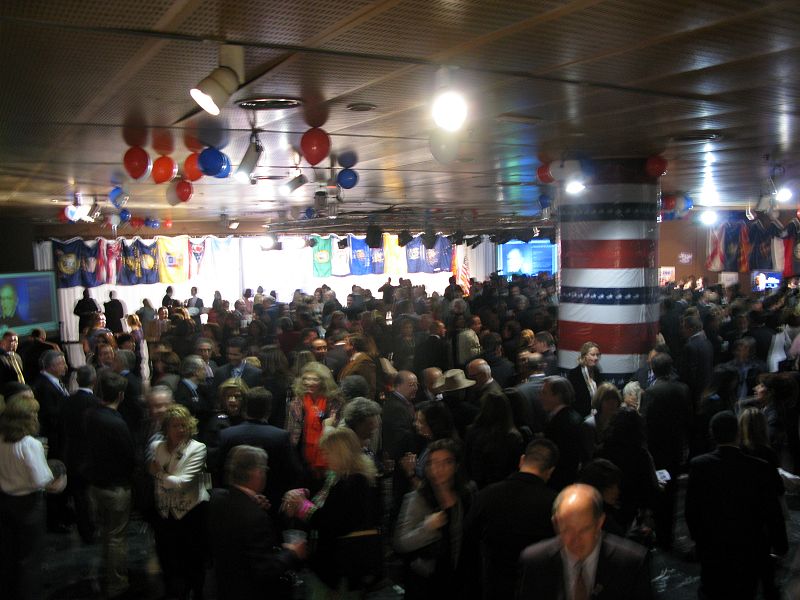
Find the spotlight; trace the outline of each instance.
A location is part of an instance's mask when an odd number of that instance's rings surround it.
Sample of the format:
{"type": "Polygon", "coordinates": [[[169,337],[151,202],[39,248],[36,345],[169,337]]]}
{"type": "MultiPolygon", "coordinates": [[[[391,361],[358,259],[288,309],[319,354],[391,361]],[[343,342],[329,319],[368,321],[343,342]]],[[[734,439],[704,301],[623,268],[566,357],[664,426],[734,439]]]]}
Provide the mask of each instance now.
{"type": "Polygon", "coordinates": [[[470,238],[465,238],[465,242],[469,247],[474,249],[482,243],[482,236],[478,235],[470,238]]]}
{"type": "Polygon", "coordinates": [[[437,93],[432,104],[432,116],[435,123],[439,128],[451,132],[459,130],[463,125],[467,117],[468,109],[467,103],[463,95],[451,87],[451,71],[446,67],[442,67],[437,74],[437,93]]]}
{"type": "Polygon", "coordinates": [[[426,231],[428,232],[423,233],[422,237],[423,243],[426,249],[434,249],[438,237],[436,233],[431,231],[426,231]]]}
{"type": "Polygon", "coordinates": [[[368,225],[366,232],[366,242],[369,248],[381,248],[383,245],[383,232],[381,228],[375,225],[368,225]]]}
{"type": "Polygon", "coordinates": [[[228,228],[232,230],[235,230],[239,228],[240,222],[238,221],[233,221],[228,224],[228,228]]]}
{"type": "Polygon", "coordinates": [[[309,237],[306,242],[307,246],[312,248],[316,246],[317,244],[317,239],[313,237],[309,237]]]}
{"type": "Polygon", "coordinates": [[[579,181],[574,180],[567,183],[565,187],[566,192],[573,195],[577,194],[581,192],[585,189],[585,185],[579,181]]]}
{"type": "Polygon", "coordinates": [[[700,215],[701,223],[707,226],[712,226],[717,222],[718,216],[715,210],[704,210],[700,215]]]}
{"type": "Polygon", "coordinates": [[[250,142],[246,151],[235,173],[236,179],[242,183],[254,182],[253,175],[260,157],[263,151],[263,147],[255,131],[251,133],[250,142]]]}
{"type": "Polygon", "coordinates": [[[349,241],[347,237],[345,237],[338,240],[338,247],[341,251],[342,250],[348,247],[349,243],[349,241]]]}
{"type": "Polygon", "coordinates": [[[194,88],[190,90],[190,95],[201,108],[212,115],[219,115],[222,106],[226,104],[230,97],[244,81],[244,48],[240,46],[221,45],[219,51],[219,57],[218,66],[194,88]]]}
{"type": "Polygon", "coordinates": [[[411,234],[408,230],[402,230],[398,235],[398,244],[400,247],[404,247],[413,240],[413,236],[411,234]]]}
{"type": "Polygon", "coordinates": [[[460,245],[464,243],[465,237],[464,231],[459,229],[452,234],[451,239],[452,244],[456,245],[460,245]]]}
{"type": "Polygon", "coordinates": [[[789,202],[792,199],[793,195],[792,191],[787,187],[782,187],[776,191],[776,200],[781,203],[789,202]]]}
{"type": "Polygon", "coordinates": [[[266,251],[274,249],[277,244],[277,240],[274,235],[267,235],[264,237],[264,241],[261,246],[262,251],[266,251]]]}
{"type": "Polygon", "coordinates": [[[280,194],[284,196],[288,196],[301,187],[307,183],[308,183],[308,179],[305,175],[301,173],[286,183],[280,186],[279,190],[280,194]]]}

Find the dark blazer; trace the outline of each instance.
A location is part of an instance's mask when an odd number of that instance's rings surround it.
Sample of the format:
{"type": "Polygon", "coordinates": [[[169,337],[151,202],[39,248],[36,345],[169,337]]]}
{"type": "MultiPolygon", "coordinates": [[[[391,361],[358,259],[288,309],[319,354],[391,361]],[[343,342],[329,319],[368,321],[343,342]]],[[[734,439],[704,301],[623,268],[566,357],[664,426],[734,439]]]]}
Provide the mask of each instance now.
{"type": "Polygon", "coordinates": [[[208,527],[211,550],[213,554],[217,585],[217,599],[222,600],[233,600],[262,599],[267,594],[272,598],[291,598],[291,586],[285,585],[281,578],[288,570],[296,567],[299,562],[293,553],[280,547],[280,541],[272,522],[266,511],[259,507],[254,500],[236,487],[228,489],[215,489],[212,493],[208,514],[208,527]]]}
{"type": "Polygon", "coordinates": [[[196,394],[193,394],[191,389],[184,379],[180,379],[175,394],[175,402],[186,407],[194,417],[198,419],[198,440],[206,444],[216,446],[215,440],[213,436],[216,422],[216,413],[214,405],[214,399],[211,392],[203,382],[197,387],[196,394]]]}
{"type": "Polygon", "coordinates": [[[679,379],[689,387],[694,406],[698,406],[704,390],[710,382],[713,370],[713,348],[703,331],[691,336],[686,342],[679,356],[678,365],[679,379]]]}
{"type": "Polygon", "coordinates": [[[112,299],[104,304],[104,311],[106,316],[108,328],[115,334],[122,333],[123,331],[122,320],[125,315],[125,310],[121,302],[117,299],[112,299]]]}
{"type": "Polygon", "coordinates": [[[684,460],[688,449],[689,435],[693,411],[689,387],[680,382],[661,378],[655,381],[651,387],[645,390],[642,397],[641,408],[645,423],[648,447],[653,459],[656,469],[668,469],[673,477],[677,477],[677,472],[684,460]]]}
{"type": "Polygon", "coordinates": [[[492,377],[499,385],[502,388],[506,387],[513,383],[515,372],[514,365],[504,356],[484,356],[484,358],[490,366],[492,377]]]}
{"type": "Polygon", "coordinates": [[[62,423],[64,432],[65,446],[64,458],[69,475],[78,474],[85,468],[88,458],[88,451],[86,427],[86,418],[89,411],[101,405],[99,399],[92,393],[79,389],[64,402],[62,410],[62,423]]]}
{"type": "MultiPolygon", "coordinates": [[[[242,380],[250,387],[256,387],[261,385],[262,381],[262,371],[259,369],[247,363],[244,363],[242,373],[242,380]]],[[[213,386],[215,391],[224,381],[231,378],[232,368],[230,364],[225,364],[215,369],[213,386]]]]}
{"type": "Polygon", "coordinates": [[[128,383],[125,390],[124,397],[120,404],[118,409],[133,435],[135,436],[141,427],[144,416],[144,411],[142,385],[141,378],[131,371],[124,375],[128,383]]]}
{"type": "Polygon", "coordinates": [[[527,546],[554,536],[551,515],[556,493],[548,487],[545,481],[531,473],[518,472],[511,475],[504,481],[493,484],[480,491],[465,524],[464,557],[473,560],[479,552],[483,561],[469,570],[473,580],[471,587],[483,584],[482,597],[488,599],[513,599],[519,578],[518,559],[520,554],[527,546]]]}
{"type": "Polygon", "coordinates": [[[551,417],[545,426],[544,435],[559,447],[559,460],[549,482],[551,488],[558,491],[575,481],[581,461],[587,460],[582,439],[582,426],[583,420],[577,412],[571,407],[564,407],[551,417]]]}
{"type": "Polygon", "coordinates": [[[48,439],[48,458],[55,458],[59,459],[63,458],[64,447],[62,418],[61,413],[64,405],[67,401],[69,396],[63,392],[41,373],[35,381],[33,387],[34,394],[40,406],[38,415],[40,426],[40,435],[48,439]]]}
{"type": "MultiPolygon", "coordinates": [[[[612,534],[603,534],[595,579],[595,587],[590,592],[592,600],[646,600],[652,597],[651,583],[646,548],[612,534]]],[[[519,598],[542,600],[563,600],[566,596],[563,559],[561,555],[562,541],[556,537],[536,544],[525,549],[520,558],[522,565],[522,577],[519,598]]]]}
{"type": "Polygon", "coordinates": [[[218,483],[224,481],[225,461],[230,450],[238,445],[249,445],[261,448],[267,452],[269,469],[266,486],[264,493],[271,503],[270,514],[277,514],[284,493],[300,484],[302,470],[296,455],[291,449],[289,433],[263,422],[255,421],[247,421],[220,431],[216,470],[218,483]]]}
{"type": "Polygon", "coordinates": [[[391,459],[396,460],[402,457],[405,452],[411,451],[411,445],[414,439],[415,432],[413,407],[409,410],[410,401],[405,400],[395,392],[391,392],[385,399],[381,416],[382,424],[382,442],[383,448],[391,459]]]}
{"type": "Polygon", "coordinates": [[[544,429],[547,418],[547,414],[542,407],[539,398],[543,385],[543,377],[537,377],[532,380],[529,380],[519,384],[514,388],[525,400],[527,404],[530,421],[528,424],[533,434],[541,433],[544,429]]]}
{"type": "MultiPolygon", "coordinates": [[[[572,385],[575,393],[573,408],[584,418],[590,414],[592,395],[590,392],[582,373],[580,364],[567,372],[567,378],[572,385]]],[[[603,382],[604,378],[600,370],[596,368],[589,369],[590,374],[597,385],[603,382]]]]}
{"type": "Polygon", "coordinates": [[[331,371],[335,379],[338,381],[338,376],[340,371],[348,363],[348,357],[342,346],[331,345],[325,357],[325,364],[331,371]]]}
{"type": "Polygon", "coordinates": [[[448,340],[436,335],[430,335],[418,344],[414,358],[414,372],[420,377],[423,370],[430,367],[437,367],[444,372],[452,368],[451,344],[448,340]]]}

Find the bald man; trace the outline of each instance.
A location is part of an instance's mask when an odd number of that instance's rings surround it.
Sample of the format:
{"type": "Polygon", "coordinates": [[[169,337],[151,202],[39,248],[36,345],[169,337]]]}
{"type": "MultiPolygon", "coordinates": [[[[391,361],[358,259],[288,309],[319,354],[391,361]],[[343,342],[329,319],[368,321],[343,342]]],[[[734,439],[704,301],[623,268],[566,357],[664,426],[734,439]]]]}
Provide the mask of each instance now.
{"type": "Polygon", "coordinates": [[[522,577],[519,598],[542,600],[635,600],[650,599],[652,595],[646,548],[612,534],[603,533],[604,514],[602,497],[595,488],[581,483],[564,488],[555,500],[553,507],[553,523],[557,536],[528,547],[521,555],[522,577]]]}

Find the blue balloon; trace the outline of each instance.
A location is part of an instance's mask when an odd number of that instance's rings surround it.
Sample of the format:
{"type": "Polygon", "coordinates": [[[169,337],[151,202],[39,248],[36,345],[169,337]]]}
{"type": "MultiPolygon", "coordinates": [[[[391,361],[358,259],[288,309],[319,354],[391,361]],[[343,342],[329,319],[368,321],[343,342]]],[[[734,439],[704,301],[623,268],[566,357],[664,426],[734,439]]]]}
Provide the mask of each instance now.
{"type": "Polygon", "coordinates": [[[128,222],[131,218],[131,214],[129,210],[128,209],[124,209],[120,211],[119,216],[121,221],[124,222],[128,222]]]}
{"type": "Polygon", "coordinates": [[[347,150],[338,155],[338,162],[340,166],[346,169],[350,169],[355,166],[358,160],[357,154],[351,150],[347,150]]]}
{"type": "Polygon", "coordinates": [[[157,229],[160,227],[160,223],[158,219],[156,218],[151,218],[149,219],[150,223],[148,226],[153,229],[157,229]]]}
{"type": "Polygon", "coordinates": [[[229,157],[223,153],[224,162],[222,167],[220,171],[214,176],[221,179],[226,178],[230,175],[231,171],[231,165],[229,157]]]}
{"type": "Polygon", "coordinates": [[[551,200],[549,196],[545,194],[541,194],[538,199],[539,203],[541,209],[545,209],[551,206],[551,200]]]}
{"type": "Polygon", "coordinates": [[[358,182],[358,176],[357,172],[349,168],[345,168],[338,173],[337,178],[337,182],[342,188],[346,189],[350,189],[354,187],[358,182]]]}
{"type": "Polygon", "coordinates": [[[225,155],[217,149],[213,147],[208,147],[201,152],[197,162],[202,173],[208,176],[216,176],[223,169],[225,162],[225,155]]]}
{"type": "Polygon", "coordinates": [[[304,215],[306,219],[311,219],[315,218],[316,214],[316,213],[313,207],[308,207],[305,211],[304,215]]]}
{"type": "Polygon", "coordinates": [[[684,206],[684,210],[688,211],[689,210],[693,208],[693,202],[691,198],[687,193],[684,197],[684,202],[685,202],[684,206]]]}

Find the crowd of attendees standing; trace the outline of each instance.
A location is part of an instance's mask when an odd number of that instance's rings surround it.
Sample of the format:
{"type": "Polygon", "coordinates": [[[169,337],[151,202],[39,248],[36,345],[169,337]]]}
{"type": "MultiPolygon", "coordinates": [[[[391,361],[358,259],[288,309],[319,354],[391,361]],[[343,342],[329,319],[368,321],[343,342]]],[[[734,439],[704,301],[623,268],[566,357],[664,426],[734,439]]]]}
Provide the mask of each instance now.
{"type": "Polygon", "coordinates": [[[790,285],[767,296],[745,297],[735,289],[703,289],[691,284],[663,288],[660,333],[645,363],[624,386],[603,380],[602,345],[587,339],[575,366],[563,373],[558,366],[557,298],[554,279],[545,275],[473,282],[468,297],[453,279],[441,292],[390,279],[375,294],[355,285],[343,304],[327,286],[280,303],[272,293],[246,291],[232,305],[217,292],[207,306],[193,288],[191,299],[175,300],[170,287],[157,308],[147,299],[135,313],[125,314],[112,291],[103,311],[87,291],[75,307],[87,364],[71,369],[60,350],[39,330],[22,343],[12,330],[0,342],[0,376],[4,400],[0,423],[0,579],[15,598],[40,598],[45,532],[77,531],[84,543],[102,545],[104,562],[102,585],[107,597],[129,596],[126,530],[134,513],[150,525],[167,598],[291,597],[302,571],[310,597],[354,597],[385,582],[387,556],[402,563],[401,584],[408,598],[594,597],[641,598],[651,595],[645,548],[672,549],[679,477],[688,472],[685,514],[702,570],[702,587],[708,598],[751,598],[759,584],[766,598],[778,597],[773,556],[788,550],[780,499],[800,464],[797,360],[800,356],[800,293],[790,285]],[[562,551],[566,581],[549,584],[553,563],[544,558],[562,551]],[[613,548],[623,563],[604,558],[613,548]],[[217,588],[206,590],[209,571],[217,588]]]}

